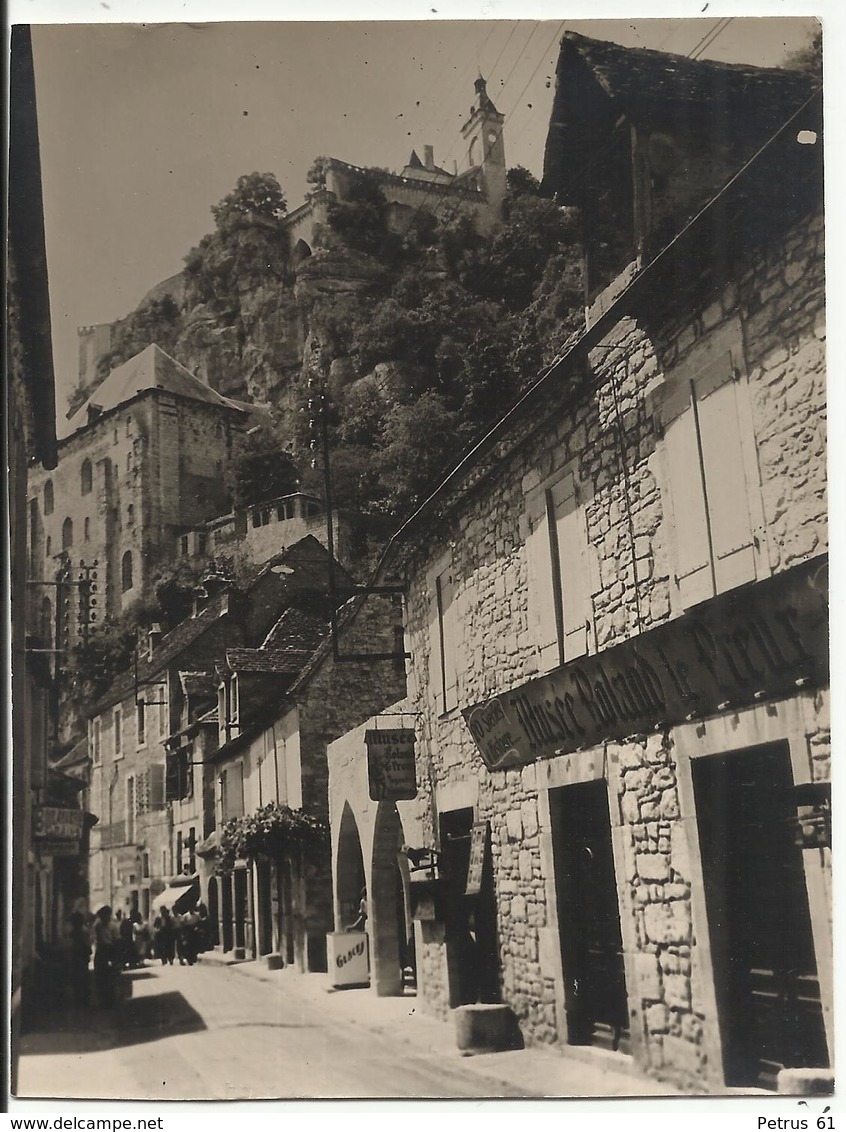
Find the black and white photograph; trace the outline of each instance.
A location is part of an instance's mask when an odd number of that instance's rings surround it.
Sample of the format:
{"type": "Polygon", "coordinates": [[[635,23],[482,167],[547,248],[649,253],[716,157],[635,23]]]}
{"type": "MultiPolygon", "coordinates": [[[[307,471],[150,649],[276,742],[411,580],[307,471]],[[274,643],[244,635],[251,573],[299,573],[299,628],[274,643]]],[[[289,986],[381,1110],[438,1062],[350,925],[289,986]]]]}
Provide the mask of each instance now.
{"type": "Polygon", "coordinates": [[[707,3],[684,18],[495,18],[452,19],[429,8],[385,18],[317,20],[306,6],[265,20],[25,23],[10,27],[6,391],[10,633],[10,1092],[16,1108],[43,1101],[133,1102],[268,1101],[788,1098],[810,1128],[834,1100],[823,65],[837,67],[824,22],[809,15],[712,13],[707,3]]]}

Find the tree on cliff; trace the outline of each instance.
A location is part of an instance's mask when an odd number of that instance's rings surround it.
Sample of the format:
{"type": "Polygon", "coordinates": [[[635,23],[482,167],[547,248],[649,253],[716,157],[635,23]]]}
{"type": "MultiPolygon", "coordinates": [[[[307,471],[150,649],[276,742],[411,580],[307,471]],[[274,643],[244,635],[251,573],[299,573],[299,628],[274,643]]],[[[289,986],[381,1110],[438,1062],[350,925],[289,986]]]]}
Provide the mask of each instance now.
{"type": "Polygon", "coordinates": [[[298,471],[291,456],[282,446],[288,441],[276,428],[258,426],[251,429],[237,441],[226,475],[226,485],[236,507],[245,507],[299,491],[300,479],[298,471]]]}
{"type": "Polygon", "coordinates": [[[278,180],[272,173],[253,173],[239,177],[234,190],[228,194],[216,205],[210,208],[218,229],[222,229],[231,224],[262,219],[273,222],[282,221],[287,213],[287,204],[278,180]]]}

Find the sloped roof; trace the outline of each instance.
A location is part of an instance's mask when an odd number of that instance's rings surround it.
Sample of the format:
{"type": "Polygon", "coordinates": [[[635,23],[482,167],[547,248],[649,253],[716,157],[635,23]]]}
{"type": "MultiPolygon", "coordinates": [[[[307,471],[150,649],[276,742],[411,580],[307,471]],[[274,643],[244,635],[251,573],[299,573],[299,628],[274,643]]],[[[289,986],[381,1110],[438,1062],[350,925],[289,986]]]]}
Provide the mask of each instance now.
{"type": "Polygon", "coordinates": [[[63,435],[68,436],[89,424],[89,408],[96,408],[104,413],[148,390],[162,390],[172,394],[235,411],[244,411],[241,406],[218,393],[156,345],[152,344],[112,371],[64,426],[63,435]]]}
{"type": "Polygon", "coordinates": [[[51,769],[56,770],[67,770],[68,768],[80,766],[87,762],[89,757],[88,748],[88,737],[84,737],[76,744],[64,755],[51,764],[51,769]]]}
{"type": "Polygon", "coordinates": [[[638,125],[678,120],[688,130],[692,121],[702,121],[710,130],[726,130],[732,146],[745,161],[810,97],[818,83],[810,74],[800,71],[712,61],[641,48],[630,48],[568,32],[562,37],[556,75],[556,90],[545,151],[543,189],[552,194],[575,175],[585,161],[585,146],[592,142],[602,146],[605,140],[595,136],[593,114],[596,102],[604,95],[617,114],[623,113],[638,125]]]}
{"type": "Polygon", "coordinates": [[[179,676],[184,694],[188,697],[212,697],[216,695],[216,685],[214,675],[210,672],[180,671],[179,676]]]}
{"type": "Polygon", "coordinates": [[[312,650],[288,649],[267,649],[235,648],[226,650],[226,663],[229,669],[235,672],[250,673],[265,673],[296,674],[312,654],[312,650]]]}
{"type": "Polygon", "coordinates": [[[268,650],[298,650],[312,652],[319,646],[328,631],[328,627],[321,619],[310,613],[297,607],[290,607],[284,611],[263,642],[260,648],[268,650]]]}

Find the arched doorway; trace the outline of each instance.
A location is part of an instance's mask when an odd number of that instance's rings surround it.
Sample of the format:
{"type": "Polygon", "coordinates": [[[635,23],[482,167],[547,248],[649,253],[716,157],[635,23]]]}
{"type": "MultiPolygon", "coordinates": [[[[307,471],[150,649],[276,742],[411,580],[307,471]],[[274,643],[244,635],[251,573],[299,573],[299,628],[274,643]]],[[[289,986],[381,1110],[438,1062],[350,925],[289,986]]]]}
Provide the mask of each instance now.
{"type": "Polygon", "coordinates": [[[371,952],[373,959],[373,978],[376,991],[379,996],[399,995],[403,993],[405,971],[413,978],[415,967],[413,926],[410,915],[408,895],[407,873],[400,851],[404,839],[401,822],[396,806],[393,802],[381,802],[377,811],[372,863],[370,904],[371,914],[371,952]]]}
{"type": "Polygon", "coordinates": [[[336,930],[342,931],[355,921],[358,915],[362,891],[365,887],[366,880],[359,832],[357,824],[349,804],[345,804],[339,829],[335,868],[336,886],[335,909],[335,920],[336,930]]]}

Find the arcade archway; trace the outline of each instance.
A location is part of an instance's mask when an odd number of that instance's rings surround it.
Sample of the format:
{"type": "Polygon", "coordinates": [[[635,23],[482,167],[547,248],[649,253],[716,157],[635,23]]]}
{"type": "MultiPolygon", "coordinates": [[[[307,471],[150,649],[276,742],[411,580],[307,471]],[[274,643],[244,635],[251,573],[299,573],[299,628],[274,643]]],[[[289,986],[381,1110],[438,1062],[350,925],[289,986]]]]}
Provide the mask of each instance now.
{"type": "Polygon", "coordinates": [[[358,915],[362,892],[365,888],[366,881],[360,835],[356,821],[349,804],[345,804],[339,830],[335,868],[336,884],[335,907],[335,922],[337,930],[342,931],[355,921],[358,915]]]}
{"type": "Polygon", "coordinates": [[[414,936],[409,904],[407,866],[400,851],[404,841],[401,821],[394,802],[381,802],[377,811],[374,836],[370,899],[371,919],[371,952],[376,993],[381,996],[401,995],[406,981],[412,984],[415,980],[415,959],[414,936]]]}

